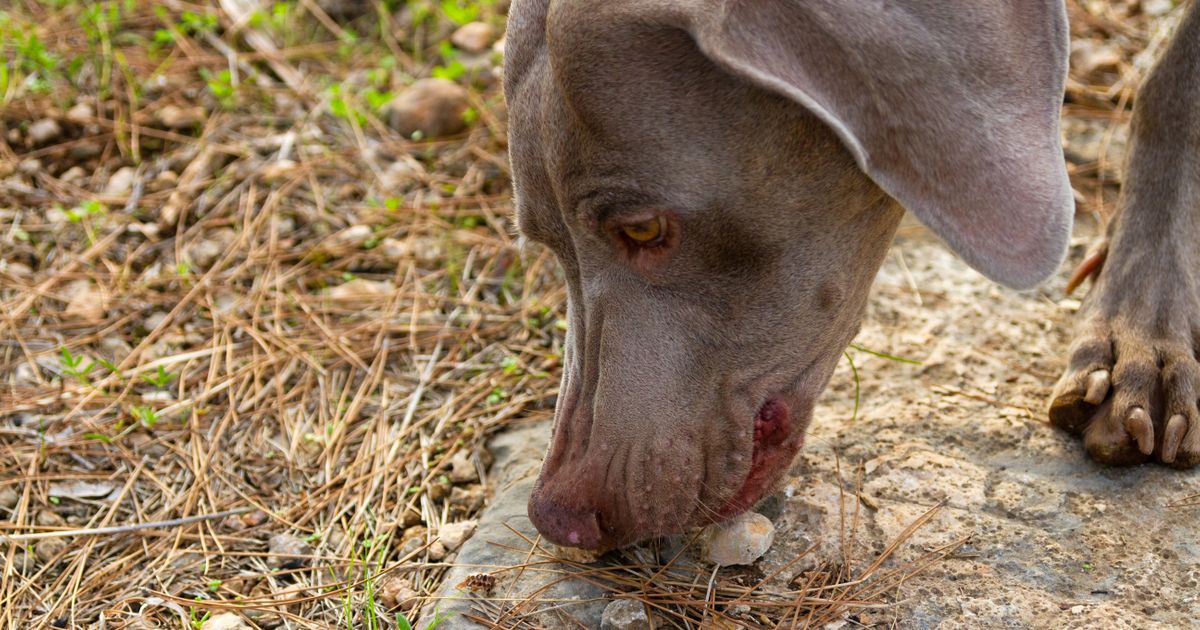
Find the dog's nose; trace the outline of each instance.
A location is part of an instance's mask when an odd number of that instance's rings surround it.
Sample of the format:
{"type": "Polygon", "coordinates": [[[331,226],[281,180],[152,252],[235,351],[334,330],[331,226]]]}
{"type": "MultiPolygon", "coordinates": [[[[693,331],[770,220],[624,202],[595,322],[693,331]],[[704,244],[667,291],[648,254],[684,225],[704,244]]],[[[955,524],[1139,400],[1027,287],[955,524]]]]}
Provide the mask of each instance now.
{"type": "Polygon", "coordinates": [[[531,495],[528,513],[535,528],[547,539],[555,544],[586,549],[598,549],[602,547],[603,537],[600,527],[599,513],[591,509],[583,509],[567,506],[539,488],[531,495]]]}

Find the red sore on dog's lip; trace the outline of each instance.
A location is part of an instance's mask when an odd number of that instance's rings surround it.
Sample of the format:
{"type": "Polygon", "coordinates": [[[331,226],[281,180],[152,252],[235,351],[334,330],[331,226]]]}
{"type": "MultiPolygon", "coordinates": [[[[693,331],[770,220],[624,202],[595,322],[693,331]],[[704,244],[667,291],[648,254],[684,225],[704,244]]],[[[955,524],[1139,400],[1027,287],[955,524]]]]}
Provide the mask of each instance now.
{"type": "Polygon", "coordinates": [[[752,463],[750,470],[740,489],[718,512],[721,518],[730,517],[748,509],[761,498],[775,481],[778,471],[789,464],[800,443],[793,441],[790,449],[786,443],[792,432],[792,426],[789,407],[779,396],[773,396],[764,403],[754,418],[754,437],[752,463]]]}

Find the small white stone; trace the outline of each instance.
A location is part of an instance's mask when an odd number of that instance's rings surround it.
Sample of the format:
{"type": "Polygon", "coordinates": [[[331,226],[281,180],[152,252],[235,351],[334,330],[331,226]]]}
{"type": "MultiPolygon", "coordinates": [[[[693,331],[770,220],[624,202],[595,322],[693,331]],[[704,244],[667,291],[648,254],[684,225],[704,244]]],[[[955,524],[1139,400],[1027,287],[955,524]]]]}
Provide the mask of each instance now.
{"type": "Polygon", "coordinates": [[[203,120],[204,114],[203,109],[199,107],[184,108],[173,105],[166,105],[157,112],[156,116],[158,120],[163,126],[173,129],[182,129],[191,127],[197,124],[203,120]]]}
{"type": "Polygon", "coordinates": [[[46,118],[37,121],[31,124],[28,129],[28,135],[31,141],[35,144],[45,144],[54,140],[61,136],[62,132],[61,126],[55,119],[46,118]]]}
{"type": "Polygon", "coordinates": [[[455,523],[448,523],[442,526],[438,531],[438,535],[437,542],[441,543],[447,551],[455,551],[473,534],[477,526],[476,520],[468,520],[455,523]]]}
{"type": "Polygon", "coordinates": [[[718,566],[745,565],[752,564],[766,552],[774,541],[775,531],[773,523],[763,515],[751,512],[747,512],[724,523],[708,526],[704,531],[705,545],[705,558],[718,566]]]}
{"type": "Polygon", "coordinates": [[[643,604],[639,601],[628,599],[618,599],[607,605],[602,613],[601,624],[601,630],[650,630],[651,625],[643,604]]]}
{"type": "Polygon", "coordinates": [[[479,480],[479,474],[470,453],[465,450],[460,450],[450,459],[450,469],[448,476],[453,483],[472,483],[479,480]]]}
{"type": "Polygon", "coordinates": [[[395,286],[389,281],[376,282],[360,278],[356,278],[350,281],[328,289],[325,294],[332,298],[347,300],[389,296],[395,292],[395,286]]]}
{"type": "Polygon", "coordinates": [[[1079,615],[1083,613],[1086,608],[1082,605],[1075,605],[1070,608],[1071,614],[1075,615],[1079,615]]]}
{"type": "Polygon", "coordinates": [[[373,231],[370,226],[364,225],[355,225],[345,229],[338,233],[333,237],[335,242],[341,245],[357,247],[361,246],[373,236],[373,231]]]}
{"type": "Polygon", "coordinates": [[[200,626],[200,630],[250,630],[250,628],[241,617],[234,613],[226,612],[210,617],[200,626]]]}
{"type": "Polygon", "coordinates": [[[107,293],[87,280],[76,280],[65,287],[63,293],[67,300],[67,304],[64,310],[65,315],[86,320],[98,320],[103,318],[107,309],[108,299],[107,293]]]}
{"type": "Polygon", "coordinates": [[[94,109],[89,103],[81,102],[75,105],[68,110],[65,115],[66,120],[74,124],[82,126],[91,122],[94,116],[94,109]]]}
{"type": "Polygon", "coordinates": [[[496,29],[490,24],[483,22],[470,22],[458,28],[451,36],[451,43],[456,47],[462,50],[473,53],[480,53],[487,49],[496,38],[496,29]]]}
{"type": "Polygon", "coordinates": [[[127,166],[119,169],[111,176],[104,190],[104,194],[110,196],[122,196],[127,194],[132,190],[135,180],[137,172],[135,168],[127,166]]]}

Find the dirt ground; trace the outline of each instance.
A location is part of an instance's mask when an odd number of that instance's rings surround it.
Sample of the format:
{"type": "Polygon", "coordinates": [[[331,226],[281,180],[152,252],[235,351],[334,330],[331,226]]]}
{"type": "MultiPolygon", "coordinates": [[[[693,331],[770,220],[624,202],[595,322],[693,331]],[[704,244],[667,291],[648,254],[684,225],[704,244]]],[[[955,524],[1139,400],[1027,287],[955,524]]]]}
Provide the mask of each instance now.
{"type": "MultiPolygon", "coordinates": [[[[0,11],[0,364],[0,628],[407,628],[445,604],[471,559],[523,518],[522,484],[533,474],[557,388],[563,339],[564,292],[559,271],[546,251],[520,245],[513,232],[501,74],[505,1],[467,1],[16,0],[0,11]]],[[[918,366],[851,349],[822,401],[806,448],[782,494],[762,507],[780,530],[772,551],[750,573],[696,566],[681,623],[702,624],[710,595],[735,600],[748,580],[801,572],[809,589],[772,582],[773,592],[806,595],[802,607],[834,627],[1190,627],[1196,614],[1198,476],[1150,466],[1112,471],[1089,464],[1076,442],[1045,425],[1043,406],[1062,365],[1075,301],[1062,295],[1063,277],[1030,294],[1005,291],[970,271],[917,225],[905,225],[881,273],[860,338],[861,347],[921,361],[918,366]],[[933,559],[921,572],[898,571],[928,552],[933,559]],[[881,555],[891,555],[868,580],[855,581],[881,555]],[[940,503],[931,520],[911,532],[907,526],[940,503]]],[[[1065,152],[1081,213],[1072,260],[1079,260],[1115,199],[1131,99],[1180,8],[1172,0],[1068,1],[1074,40],[1064,119],[1065,152]]],[[[644,548],[634,552],[641,572],[597,574],[609,584],[587,598],[675,587],[644,548]]],[[[761,626],[781,622],[783,603],[763,600],[761,626]]]]}

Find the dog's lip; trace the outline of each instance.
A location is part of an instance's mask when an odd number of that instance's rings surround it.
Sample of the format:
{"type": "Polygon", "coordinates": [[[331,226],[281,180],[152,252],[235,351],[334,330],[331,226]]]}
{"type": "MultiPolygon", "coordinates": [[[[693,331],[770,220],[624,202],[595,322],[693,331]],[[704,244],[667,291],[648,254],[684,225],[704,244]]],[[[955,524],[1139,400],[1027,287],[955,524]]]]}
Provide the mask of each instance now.
{"type": "Polygon", "coordinates": [[[759,407],[754,417],[754,436],[752,440],[751,464],[738,488],[716,512],[717,520],[723,520],[749,509],[763,497],[774,483],[779,469],[788,463],[780,464],[781,456],[790,459],[798,449],[794,434],[804,428],[798,427],[794,415],[795,405],[790,404],[789,397],[780,392],[770,395],[759,407]]]}

